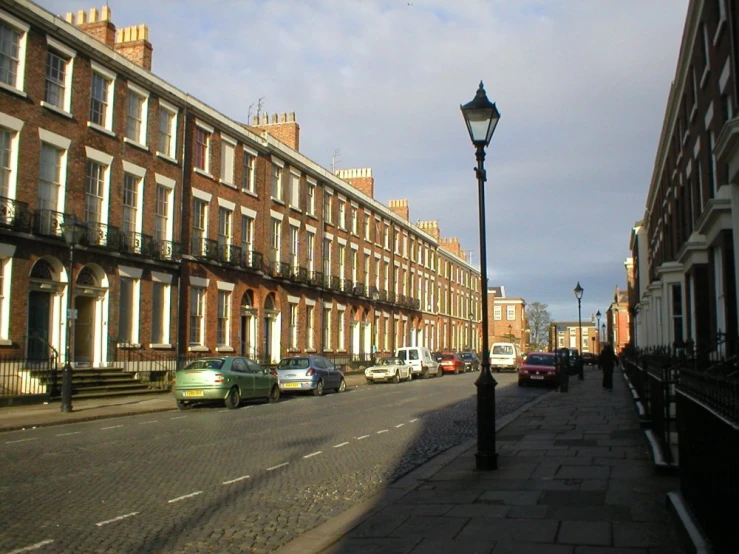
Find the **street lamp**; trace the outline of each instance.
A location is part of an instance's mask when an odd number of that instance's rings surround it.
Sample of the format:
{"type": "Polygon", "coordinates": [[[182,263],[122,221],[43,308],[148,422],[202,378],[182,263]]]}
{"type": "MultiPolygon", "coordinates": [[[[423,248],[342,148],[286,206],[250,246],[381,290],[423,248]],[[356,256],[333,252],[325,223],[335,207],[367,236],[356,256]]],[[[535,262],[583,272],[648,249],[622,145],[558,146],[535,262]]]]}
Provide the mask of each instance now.
{"type": "Polygon", "coordinates": [[[490,370],[490,356],[488,342],[487,276],[484,184],[486,180],[486,172],[484,168],[485,150],[491,139],[501,115],[495,105],[488,100],[481,80],[474,99],[468,103],[460,106],[470,138],[476,150],[477,167],[474,169],[478,183],[481,280],[481,316],[482,338],[482,356],[480,375],[475,384],[477,388],[477,407],[478,447],[476,455],[476,469],[481,470],[497,470],[497,455],[495,445],[495,388],[497,384],[490,370]]]}
{"type": "Polygon", "coordinates": [[[512,325],[509,324],[508,327],[508,334],[507,338],[508,338],[510,342],[513,342],[512,325]]]}
{"type": "Polygon", "coordinates": [[[373,308],[372,327],[372,341],[371,350],[372,360],[375,360],[377,349],[378,351],[377,342],[378,325],[377,318],[377,302],[379,298],[379,292],[376,288],[375,290],[373,290],[371,295],[373,308]]]}
{"type": "Polygon", "coordinates": [[[73,366],[72,347],[74,322],[76,318],[76,312],[72,307],[72,300],[74,293],[74,280],[73,276],[74,262],[74,248],[82,239],[86,231],[86,224],[73,216],[66,217],[61,225],[64,238],[69,247],[70,252],[69,259],[69,274],[68,279],[69,287],[67,299],[67,326],[65,363],[62,376],[62,389],[61,412],[72,412],[72,388],[73,366]]]}
{"type": "Polygon", "coordinates": [[[596,333],[598,337],[597,346],[598,352],[600,352],[601,339],[600,334],[600,325],[601,313],[599,310],[596,312],[597,324],[596,329],[596,333]]]}
{"type": "MultiPolygon", "coordinates": [[[[574,291],[578,304],[578,351],[582,351],[582,335],[581,312],[581,301],[583,294],[584,290],[578,281],[574,291]]],[[[584,363],[579,363],[579,371],[578,375],[580,380],[584,379],[584,363]]]]}

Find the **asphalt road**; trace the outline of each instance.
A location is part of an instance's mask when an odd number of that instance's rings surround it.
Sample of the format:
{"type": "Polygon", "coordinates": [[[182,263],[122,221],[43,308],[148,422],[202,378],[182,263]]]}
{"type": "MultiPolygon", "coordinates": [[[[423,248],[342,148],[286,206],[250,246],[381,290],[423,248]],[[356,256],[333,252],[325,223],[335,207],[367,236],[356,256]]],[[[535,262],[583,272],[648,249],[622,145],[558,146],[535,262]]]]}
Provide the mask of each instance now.
{"type": "MultiPolygon", "coordinates": [[[[0,554],[25,552],[54,553],[191,553],[270,552],[341,512],[381,492],[386,485],[445,450],[476,436],[475,373],[406,383],[363,386],[320,397],[289,397],[277,404],[252,404],[233,411],[212,407],[78,423],[3,434],[0,450],[0,554]]],[[[516,387],[514,374],[497,374],[496,410],[499,417],[509,413],[546,391],[516,387]]]]}

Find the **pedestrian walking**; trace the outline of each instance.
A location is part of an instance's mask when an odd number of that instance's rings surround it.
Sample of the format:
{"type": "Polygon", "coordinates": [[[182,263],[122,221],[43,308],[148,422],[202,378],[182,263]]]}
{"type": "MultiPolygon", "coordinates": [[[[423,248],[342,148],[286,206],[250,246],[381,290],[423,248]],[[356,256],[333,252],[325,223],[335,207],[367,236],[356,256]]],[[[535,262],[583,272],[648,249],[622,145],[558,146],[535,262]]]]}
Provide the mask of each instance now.
{"type": "Polygon", "coordinates": [[[605,343],[598,358],[598,364],[603,373],[602,386],[609,390],[613,388],[613,376],[614,366],[618,364],[619,362],[612,345],[609,343],[605,343]]]}

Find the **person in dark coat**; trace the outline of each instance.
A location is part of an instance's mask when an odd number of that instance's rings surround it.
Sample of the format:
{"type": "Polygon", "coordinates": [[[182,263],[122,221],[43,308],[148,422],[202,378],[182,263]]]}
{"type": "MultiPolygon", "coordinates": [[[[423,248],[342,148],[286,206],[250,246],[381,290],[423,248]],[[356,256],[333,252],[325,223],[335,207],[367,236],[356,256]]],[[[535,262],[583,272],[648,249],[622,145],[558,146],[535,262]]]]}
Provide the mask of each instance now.
{"type": "Polygon", "coordinates": [[[602,386],[607,389],[613,389],[613,376],[614,366],[618,364],[619,362],[612,345],[610,343],[606,343],[603,347],[598,358],[598,364],[603,373],[603,377],[602,386]]]}

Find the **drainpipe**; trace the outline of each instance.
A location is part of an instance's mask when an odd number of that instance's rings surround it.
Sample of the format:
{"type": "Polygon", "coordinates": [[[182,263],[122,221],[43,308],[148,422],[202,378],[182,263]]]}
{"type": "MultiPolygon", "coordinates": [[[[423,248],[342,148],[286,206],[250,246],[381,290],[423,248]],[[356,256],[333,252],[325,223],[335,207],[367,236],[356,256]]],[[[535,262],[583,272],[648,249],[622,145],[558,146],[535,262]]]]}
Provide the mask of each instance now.
{"type": "MultiPolygon", "coordinates": [[[[186,102],[182,114],[183,125],[182,123],[181,154],[181,165],[180,208],[179,212],[180,218],[180,233],[179,238],[184,252],[185,246],[182,242],[182,230],[184,227],[182,220],[184,213],[185,192],[187,141],[187,123],[189,95],[185,95],[188,100],[186,102]]],[[[183,260],[181,257],[178,267],[178,294],[177,307],[175,321],[176,336],[177,340],[176,353],[178,359],[185,354],[183,348],[183,342],[180,336],[180,328],[181,308],[183,310],[185,285],[182,278],[183,260]]]]}

